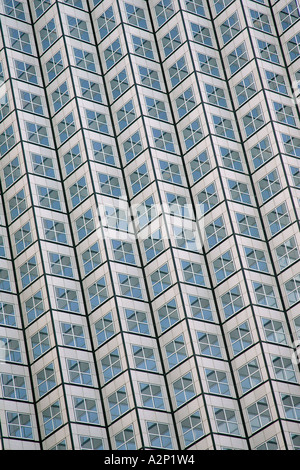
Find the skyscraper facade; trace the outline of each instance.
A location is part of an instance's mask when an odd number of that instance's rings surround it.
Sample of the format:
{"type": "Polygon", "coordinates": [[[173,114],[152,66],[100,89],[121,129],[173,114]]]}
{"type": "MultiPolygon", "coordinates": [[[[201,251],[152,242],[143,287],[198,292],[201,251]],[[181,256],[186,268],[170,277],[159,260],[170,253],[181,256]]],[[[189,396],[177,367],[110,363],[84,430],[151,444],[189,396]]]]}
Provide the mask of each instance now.
{"type": "Polygon", "coordinates": [[[300,394],[299,381],[300,301],[299,224],[300,200],[300,134],[299,130],[300,74],[300,6],[298,0],[21,0],[1,0],[0,51],[0,449],[110,449],[218,450],[223,449],[300,449],[300,394]]]}

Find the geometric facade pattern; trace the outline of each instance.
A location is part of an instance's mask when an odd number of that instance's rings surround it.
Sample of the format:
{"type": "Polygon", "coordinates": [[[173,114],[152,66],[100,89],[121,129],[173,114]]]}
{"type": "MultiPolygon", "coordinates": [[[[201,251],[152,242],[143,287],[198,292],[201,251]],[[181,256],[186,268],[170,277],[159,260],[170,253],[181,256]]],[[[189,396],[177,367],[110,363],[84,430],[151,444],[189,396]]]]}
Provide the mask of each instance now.
{"type": "Polygon", "coordinates": [[[124,449],[207,450],[232,449],[300,449],[300,395],[297,353],[300,337],[300,264],[299,260],[300,164],[299,102],[300,88],[300,9],[298,0],[63,0],[1,0],[0,52],[0,449],[124,449]]]}

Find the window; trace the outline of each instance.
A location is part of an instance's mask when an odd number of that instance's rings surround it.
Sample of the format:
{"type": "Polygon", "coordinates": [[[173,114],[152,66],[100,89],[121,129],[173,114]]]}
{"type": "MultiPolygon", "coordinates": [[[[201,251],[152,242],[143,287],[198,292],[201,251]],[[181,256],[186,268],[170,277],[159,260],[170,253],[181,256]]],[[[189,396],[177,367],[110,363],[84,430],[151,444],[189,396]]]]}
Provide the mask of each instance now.
{"type": "Polygon", "coordinates": [[[267,214],[267,218],[269,225],[270,231],[272,236],[284,228],[290,223],[290,219],[288,211],[286,205],[285,201],[284,203],[275,208],[274,210],[267,214]]]}
{"type": "Polygon", "coordinates": [[[123,55],[121,46],[120,41],[118,38],[117,40],[112,43],[104,52],[104,56],[106,64],[107,69],[110,69],[114,64],[120,60],[123,55]]]}
{"type": "Polygon", "coordinates": [[[2,387],[3,397],[16,400],[23,400],[27,401],[27,393],[25,381],[25,377],[24,376],[2,373],[1,376],[2,387]]]}
{"type": "Polygon", "coordinates": [[[116,114],[118,122],[120,132],[124,130],[127,127],[135,120],[136,116],[135,110],[134,107],[133,102],[131,99],[130,101],[126,103],[123,107],[118,110],[116,114]]]}
{"type": "Polygon", "coordinates": [[[231,250],[229,250],[221,255],[220,257],[213,261],[213,266],[217,283],[221,282],[222,281],[229,276],[236,270],[232,256],[231,250]]]}
{"type": "Polygon", "coordinates": [[[199,65],[201,72],[210,75],[218,77],[220,77],[220,74],[217,59],[215,58],[202,53],[198,53],[198,57],[199,65]]]}
{"type": "Polygon", "coordinates": [[[139,299],[143,299],[142,291],[140,286],[140,282],[138,277],[125,274],[118,274],[120,288],[122,296],[139,299]]]}
{"type": "Polygon", "coordinates": [[[21,80],[34,84],[38,84],[38,81],[36,73],[35,66],[31,64],[25,62],[14,60],[16,75],[19,80],[21,80]]]}
{"type": "Polygon", "coordinates": [[[112,314],[110,311],[109,313],[105,315],[101,318],[95,324],[95,331],[97,339],[98,345],[100,345],[113,336],[115,333],[112,314]]]}
{"type": "Polygon", "coordinates": [[[251,334],[249,327],[248,320],[230,332],[229,335],[233,352],[234,355],[236,355],[243,351],[245,349],[251,346],[253,342],[251,334]]]}
{"type": "Polygon", "coordinates": [[[268,266],[264,251],[260,250],[258,250],[248,247],[244,246],[244,250],[248,267],[250,269],[252,269],[261,272],[269,272],[268,266]]]}
{"type": "Polygon", "coordinates": [[[197,331],[197,336],[199,344],[200,354],[205,356],[209,356],[217,358],[222,358],[221,348],[220,347],[218,338],[216,335],[199,331],[197,331]]]}
{"type": "Polygon", "coordinates": [[[50,363],[43,369],[39,372],[38,372],[36,376],[38,387],[39,392],[39,396],[41,397],[56,386],[55,371],[54,364],[50,363]]]}
{"type": "Polygon", "coordinates": [[[55,178],[55,172],[53,164],[53,159],[39,154],[35,154],[31,153],[31,157],[33,169],[34,173],[49,178],[55,178]]]}
{"type": "Polygon", "coordinates": [[[164,410],[165,408],[162,392],[161,386],[157,385],[158,384],[139,383],[140,392],[142,401],[144,407],[149,408],[164,410]]]}
{"type": "Polygon", "coordinates": [[[206,378],[209,390],[210,393],[215,394],[229,396],[231,395],[228,383],[227,376],[226,372],[212,369],[205,369],[206,378]]]}
{"type": "Polygon", "coordinates": [[[206,151],[205,151],[201,153],[195,158],[190,162],[190,168],[193,180],[193,182],[195,182],[202,178],[204,175],[210,171],[211,167],[210,163],[209,158],[206,151]]]}
{"type": "Polygon", "coordinates": [[[191,22],[190,25],[191,26],[191,30],[194,41],[202,45],[212,47],[213,45],[209,29],[205,26],[203,26],[191,22]]]}
{"type": "Polygon", "coordinates": [[[233,128],[232,121],[229,119],[223,118],[220,116],[213,115],[212,118],[213,118],[214,128],[217,135],[230,139],[235,139],[235,134],[233,128]]]}
{"type": "Polygon", "coordinates": [[[153,70],[143,66],[138,66],[140,78],[142,85],[158,90],[161,90],[159,75],[157,71],[153,70]]]}
{"type": "Polygon", "coordinates": [[[181,406],[182,405],[191,399],[195,396],[195,391],[191,372],[188,372],[188,373],[181,377],[173,383],[174,396],[176,401],[177,407],[181,406]]]}
{"type": "Polygon", "coordinates": [[[76,66],[87,71],[94,72],[96,72],[96,67],[93,54],[87,51],[82,49],[78,49],[73,47],[73,50],[74,58],[76,66]]]}
{"type": "Polygon", "coordinates": [[[7,116],[10,110],[9,104],[8,95],[6,92],[0,99],[0,122],[7,116]]]}
{"type": "Polygon", "coordinates": [[[15,139],[13,127],[11,124],[1,135],[0,133],[0,155],[2,156],[6,154],[13,146],[15,143],[15,139]]]}
{"type": "Polygon", "coordinates": [[[173,143],[173,139],[171,133],[155,128],[151,128],[154,141],[154,145],[157,149],[174,153],[175,152],[175,148],[173,143]]]}
{"type": "Polygon", "coordinates": [[[130,161],[142,152],[143,148],[143,147],[139,131],[135,133],[127,140],[123,143],[123,148],[125,155],[125,156],[127,163],[130,161]]]}
{"type": "Polygon", "coordinates": [[[81,89],[81,93],[84,98],[87,99],[100,103],[102,102],[102,98],[99,84],[91,81],[80,78],[79,81],[81,89]]]}
{"type": "Polygon", "coordinates": [[[45,310],[44,307],[43,298],[41,290],[37,292],[25,302],[25,308],[27,316],[28,322],[29,323],[30,323],[38,317],[43,314],[45,310]]]}
{"type": "Polygon", "coordinates": [[[20,158],[16,157],[5,166],[3,170],[4,178],[6,188],[10,187],[13,183],[21,177],[21,171],[20,166],[19,159],[20,158]]]}
{"type": "Polygon", "coordinates": [[[150,180],[149,181],[149,176],[146,164],[145,163],[142,165],[130,175],[130,180],[132,191],[134,195],[138,193],[140,191],[146,186],[147,186],[150,180]]]}
{"type": "Polygon", "coordinates": [[[178,28],[176,25],[175,27],[166,34],[162,39],[162,44],[165,56],[166,57],[167,57],[181,45],[181,40],[178,28]]]}
{"type": "Polygon", "coordinates": [[[300,34],[296,34],[295,36],[290,39],[287,43],[287,47],[289,52],[291,62],[292,61],[293,61],[299,57],[300,55],[300,34]]]}
{"type": "Polygon", "coordinates": [[[214,6],[217,14],[221,12],[224,9],[233,1],[231,0],[214,0],[214,6]]]}
{"type": "Polygon", "coordinates": [[[226,44],[241,31],[241,28],[238,15],[236,11],[235,13],[228,18],[222,25],[221,23],[220,29],[224,45],[226,44]]]}
{"type": "Polygon", "coordinates": [[[0,304],[0,325],[15,326],[16,326],[16,321],[15,316],[14,305],[12,304],[1,301],[0,304]]]}
{"type": "Polygon", "coordinates": [[[157,21],[159,27],[163,25],[175,12],[174,11],[174,6],[173,8],[172,0],[161,0],[160,2],[156,4],[155,8],[155,12],[157,21]]]}
{"type": "Polygon", "coordinates": [[[265,70],[265,74],[268,82],[269,89],[277,93],[281,93],[287,95],[288,95],[288,92],[286,87],[285,80],[284,76],[268,70],[265,70]]]}
{"type": "Polygon", "coordinates": [[[272,420],[267,399],[265,396],[255,403],[247,408],[247,411],[252,432],[253,433],[265,426],[272,420]]]}
{"type": "Polygon", "coordinates": [[[138,55],[145,58],[150,59],[154,59],[154,56],[151,41],[148,40],[137,36],[131,35],[132,40],[133,44],[134,52],[138,55]]]}
{"type": "Polygon", "coordinates": [[[238,371],[241,387],[244,394],[262,382],[260,371],[258,364],[257,359],[253,359],[253,360],[249,362],[240,368],[239,367],[238,371]]]}
{"type": "Polygon", "coordinates": [[[284,105],[281,103],[273,101],[273,105],[277,120],[280,122],[287,124],[291,126],[296,126],[296,122],[294,116],[293,110],[291,106],[284,105]]]}
{"type": "Polygon", "coordinates": [[[177,304],[175,298],[174,298],[164,305],[158,309],[158,316],[160,323],[160,327],[163,333],[165,331],[179,321],[179,316],[177,308],[177,304]]]}
{"type": "Polygon", "coordinates": [[[157,231],[151,234],[143,243],[147,261],[149,261],[155,257],[159,254],[164,250],[164,244],[162,238],[161,232],[162,231],[158,230],[157,231]]]}
{"type": "Polygon", "coordinates": [[[184,281],[184,282],[201,286],[205,286],[205,282],[202,267],[200,264],[187,261],[183,260],[181,260],[181,265],[183,273],[184,281]]]}
{"type": "Polygon", "coordinates": [[[80,19],[67,15],[67,19],[69,28],[69,33],[72,37],[83,41],[90,42],[88,30],[86,22],[80,19]]]}
{"type": "Polygon", "coordinates": [[[92,210],[88,210],[87,212],[82,215],[84,216],[79,217],[76,221],[76,226],[78,238],[80,241],[88,235],[93,231],[95,227],[94,224],[92,210]]]}
{"type": "Polygon", "coordinates": [[[60,276],[68,277],[73,278],[73,272],[72,268],[71,259],[69,256],[64,255],[60,255],[56,253],[49,252],[50,269],[52,274],[60,276]]]}
{"type": "Polygon", "coordinates": [[[165,349],[166,353],[167,361],[168,361],[169,369],[171,369],[183,361],[187,358],[187,354],[183,335],[180,335],[172,341],[166,345],[165,349]]]}
{"type": "Polygon", "coordinates": [[[260,236],[257,224],[255,217],[249,216],[244,214],[236,213],[236,218],[239,228],[240,233],[243,235],[252,237],[256,238],[260,238],[260,236]]]}
{"type": "Polygon", "coordinates": [[[115,166],[114,154],[113,150],[111,146],[106,144],[102,144],[101,142],[92,141],[92,145],[93,149],[94,159],[99,162],[105,163],[106,165],[110,165],[115,166]]]}
{"type": "Polygon", "coordinates": [[[243,121],[245,132],[247,137],[249,137],[260,128],[265,124],[265,123],[262,110],[260,105],[257,106],[250,111],[243,117],[243,121]]]}
{"type": "Polygon", "coordinates": [[[185,128],[182,132],[186,150],[188,150],[195,145],[203,138],[203,134],[201,126],[200,121],[201,120],[197,119],[194,121],[185,128]]]}
{"type": "Polygon", "coordinates": [[[31,422],[31,418],[30,414],[19,413],[15,412],[10,412],[6,411],[6,417],[8,429],[8,433],[10,437],[15,438],[29,439],[33,439],[33,434],[31,422]]]}
{"type": "Polygon", "coordinates": [[[164,423],[151,422],[147,421],[147,428],[150,444],[151,447],[156,448],[168,449],[172,449],[172,442],[169,427],[169,425],[164,423]]]}
{"type": "Polygon", "coordinates": [[[125,3],[125,7],[127,15],[128,22],[133,25],[143,29],[148,29],[147,24],[145,17],[144,10],[141,8],[131,4],[127,3],[125,3]]]}
{"type": "Polygon", "coordinates": [[[74,171],[82,162],[80,150],[79,145],[77,144],[69,151],[63,156],[66,174],[68,175],[74,171]]]}
{"type": "Polygon", "coordinates": [[[153,197],[151,196],[137,207],[136,211],[138,219],[138,223],[139,229],[143,228],[145,226],[155,218],[157,214],[156,213],[156,209],[153,197]]]}
{"type": "Polygon", "coordinates": [[[164,101],[157,100],[151,97],[145,97],[145,101],[147,110],[147,114],[151,117],[162,120],[167,121],[168,121],[168,116],[166,110],[164,101]]]}
{"type": "Polygon", "coordinates": [[[59,109],[60,109],[69,101],[70,97],[68,89],[67,82],[65,81],[51,94],[53,106],[56,113],[59,109]]]}
{"type": "Polygon", "coordinates": [[[79,397],[73,397],[74,410],[75,414],[75,418],[77,422],[93,424],[99,424],[98,412],[97,411],[96,400],[79,397]]]}
{"type": "Polygon", "coordinates": [[[201,0],[185,0],[185,6],[188,11],[204,17],[206,16],[205,14],[205,10],[203,5],[203,1],[201,0]]]}
{"type": "Polygon", "coordinates": [[[84,252],[82,254],[82,262],[84,270],[84,271],[86,275],[96,268],[101,264],[101,258],[100,254],[99,245],[97,241],[95,244],[90,247],[84,252]]]}
{"type": "Polygon", "coordinates": [[[285,134],[281,134],[282,140],[284,145],[285,151],[288,154],[299,158],[300,156],[300,139],[285,134]]]}
{"type": "Polygon", "coordinates": [[[134,435],[133,426],[131,425],[126,428],[116,435],[114,436],[116,449],[119,450],[136,450],[136,445],[134,435]]]}
{"type": "Polygon", "coordinates": [[[281,380],[293,383],[297,383],[297,376],[296,378],[294,367],[291,358],[287,357],[277,356],[271,355],[271,357],[274,373],[277,380],[281,380]]]}
{"type": "Polygon", "coordinates": [[[99,32],[101,39],[102,39],[107,36],[110,32],[115,26],[116,23],[112,6],[110,6],[97,20],[98,24],[99,32]]]}
{"type": "Polygon", "coordinates": [[[252,73],[251,73],[243,79],[239,84],[235,86],[235,90],[239,105],[241,106],[243,104],[253,96],[257,91],[255,82],[254,77],[252,73]]]}
{"type": "Polygon", "coordinates": [[[72,206],[74,208],[88,197],[88,192],[86,178],[82,177],[75,183],[69,189],[69,190],[72,206]]]}
{"type": "Polygon", "coordinates": [[[200,413],[201,412],[197,411],[180,422],[181,426],[185,445],[187,447],[197,440],[201,438],[204,434],[201,421],[200,413]]]}
{"type": "Polygon", "coordinates": [[[48,332],[48,328],[49,327],[45,326],[35,334],[31,337],[31,343],[32,351],[34,359],[36,359],[49,350],[51,346],[50,344],[50,340],[48,332]]]}
{"type": "Polygon", "coordinates": [[[271,145],[268,136],[261,141],[256,144],[251,150],[251,155],[255,169],[259,167],[267,161],[273,156],[273,153],[271,145]]]}
{"type": "Polygon", "coordinates": [[[64,323],[60,322],[61,328],[63,343],[65,346],[69,346],[75,348],[81,348],[86,349],[85,335],[84,334],[83,327],[80,325],[73,324],[69,323],[64,323]]]}
{"type": "Polygon", "coordinates": [[[223,217],[221,216],[216,219],[210,224],[206,227],[205,226],[205,231],[209,248],[211,248],[222,241],[227,235],[226,229],[224,223],[223,217]]]}
{"type": "Polygon", "coordinates": [[[176,62],[168,69],[172,87],[174,87],[184,79],[188,74],[188,70],[185,59],[186,58],[182,57],[176,62]]]}
{"type": "Polygon", "coordinates": [[[294,236],[289,239],[285,241],[280,245],[276,248],[276,253],[280,270],[282,270],[289,266],[292,262],[293,263],[299,259],[299,252],[295,237],[294,236]]]}
{"type": "Polygon", "coordinates": [[[279,15],[283,31],[284,31],[288,28],[295,22],[299,19],[300,15],[299,10],[298,0],[294,0],[290,2],[279,12],[279,15]]]}
{"type": "Polygon", "coordinates": [[[125,312],[128,330],[131,332],[135,332],[135,333],[148,335],[150,334],[149,329],[147,317],[146,313],[143,311],[134,310],[130,309],[125,309],[125,312]]]}
{"type": "Polygon", "coordinates": [[[254,10],[250,9],[250,13],[253,27],[256,29],[260,30],[267,33],[272,33],[272,30],[270,24],[268,15],[264,13],[254,10]]]}
{"type": "Polygon", "coordinates": [[[61,51],[58,51],[46,64],[46,69],[48,77],[49,82],[53,80],[63,69],[64,67],[62,58],[61,51]]]}
{"type": "Polygon", "coordinates": [[[294,451],[295,450],[299,450],[300,448],[300,435],[298,434],[290,434],[293,446],[294,451]]]}
{"type": "Polygon", "coordinates": [[[4,0],[4,4],[5,14],[17,19],[20,20],[26,21],[23,4],[22,2],[15,0],[4,0]]]}
{"type": "Polygon", "coordinates": [[[55,220],[49,219],[42,219],[43,221],[43,225],[45,237],[47,240],[65,244],[67,243],[66,231],[65,230],[65,225],[61,222],[55,220]]]}
{"type": "Polygon", "coordinates": [[[34,0],[34,4],[36,16],[38,19],[51,5],[51,1],[53,0],[34,0]]]}
{"type": "Polygon", "coordinates": [[[128,411],[129,407],[125,386],[123,386],[107,398],[110,412],[111,420],[113,421],[118,418],[122,415],[127,411],[128,411]]]}
{"type": "Polygon", "coordinates": [[[37,265],[36,258],[35,256],[31,258],[20,267],[20,276],[23,289],[26,287],[36,279],[37,279],[38,275],[39,275],[37,265]]]}
{"type": "Polygon", "coordinates": [[[277,49],[275,45],[271,43],[267,43],[266,41],[258,40],[257,41],[257,42],[261,58],[265,60],[270,62],[279,64],[280,63],[278,54],[277,53],[277,49]]]}
{"type": "Polygon", "coordinates": [[[8,28],[8,30],[10,41],[11,46],[14,50],[29,54],[32,54],[32,50],[30,42],[29,34],[23,31],[12,28],[8,28]]]}
{"type": "Polygon", "coordinates": [[[217,87],[206,83],[205,86],[208,102],[214,105],[227,108],[228,107],[223,88],[217,87]]]}
{"type": "Polygon", "coordinates": [[[201,211],[201,212],[205,213],[207,212],[215,206],[219,201],[214,182],[208,186],[202,191],[198,194],[198,201],[200,205],[201,211]]]}
{"type": "Polygon", "coordinates": [[[259,187],[261,192],[262,198],[264,202],[281,190],[281,184],[280,182],[278,173],[276,169],[275,169],[264,177],[264,178],[259,181],[259,187]]]}
{"type": "Polygon", "coordinates": [[[60,405],[59,401],[56,401],[56,402],[49,406],[49,407],[42,411],[42,416],[43,420],[44,430],[46,436],[62,425],[62,418],[60,409],[60,405]]]}
{"type": "Polygon", "coordinates": [[[0,356],[4,362],[9,362],[22,363],[22,359],[21,355],[20,344],[18,340],[12,338],[2,337],[0,339],[0,356]]]}
{"type": "Polygon", "coordinates": [[[93,131],[107,134],[109,133],[106,118],[107,117],[103,114],[99,113],[92,110],[85,109],[85,111],[87,123],[88,128],[93,131]]]}
{"type": "Polygon", "coordinates": [[[228,61],[230,69],[232,75],[235,73],[247,63],[249,59],[248,58],[247,48],[246,47],[245,42],[241,44],[229,54],[228,59],[228,61]]]}
{"type": "Polygon", "coordinates": [[[199,251],[197,244],[196,238],[196,234],[194,230],[185,229],[181,227],[172,225],[176,245],[177,247],[195,252],[195,251],[199,251]]]}
{"type": "Polygon", "coordinates": [[[300,187],[300,168],[298,167],[290,166],[290,171],[293,181],[294,186],[299,187],[300,187]]]}
{"type": "Polygon", "coordinates": [[[114,256],[115,260],[119,262],[122,262],[130,264],[136,264],[133,248],[132,244],[130,243],[118,240],[111,240],[114,256]]]}
{"type": "Polygon", "coordinates": [[[286,419],[297,420],[295,421],[300,421],[300,398],[299,396],[291,395],[287,395],[281,394],[281,398],[284,409],[286,419]]]}
{"type": "Polygon", "coordinates": [[[214,412],[216,423],[217,424],[218,432],[225,434],[236,435],[240,435],[240,433],[236,416],[236,414],[235,410],[230,409],[214,408],[214,412]]]}
{"type": "Polygon", "coordinates": [[[57,38],[57,34],[55,22],[54,18],[52,18],[40,31],[40,37],[43,51],[45,51],[55,42],[57,38]]]}
{"type": "Polygon", "coordinates": [[[116,349],[110,353],[102,359],[101,360],[102,371],[105,383],[117,375],[121,372],[122,372],[122,368],[118,349],[116,349]]]}
{"type": "Polygon", "coordinates": [[[55,291],[57,307],[60,310],[77,313],[81,312],[80,311],[79,303],[77,293],[76,291],[70,289],[59,287],[55,287],[55,291]]]}
{"type": "Polygon", "coordinates": [[[213,321],[212,311],[209,299],[207,299],[199,297],[189,295],[189,302],[192,314],[194,318],[209,321],[213,321]]]}
{"type": "Polygon", "coordinates": [[[38,195],[39,205],[48,209],[56,210],[59,211],[61,210],[61,206],[60,202],[59,193],[56,189],[50,189],[52,188],[38,186],[37,189],[38,195]]]}
{"type": "Polygon", "coordinates": [[[239,285],[237,285],[224,294],[221,298],[222,305],[225,316],[226,319],[241,310],[244,306],[243,298],[240,289],[239,285]]]}
{"type": "Polygon", "coordinates": [[[79,436],[80,442],[80,449],[83,450],[104,450],[103,440],[99,438],[87,436],[81,436],[83,435],[79,436]]]}
{"type": "Polygon", "coordinates": [[[94,309],[103,303],[108,297],[107,289],[106,285],[105,276],[101,277],[96,283],[92,284],[88,289],[88,292],[90,304],[91,308],[94,309]]]}
{"type": "Polygon", "coordinates": [[[126,69],[124,69],[110,81],[110,85],[113,98],[116,99],[128,89],[129,85],[126,69]]]}
{"type": "Polygon", "coordinates": [[[299,284],[300,278],[300,274],[298,274],[295,276],[287,282],[285,284],[285,288],[287,295],[289,306],[291,306],[298,302],[300,299],[300,289],[299,284]]]}
{"type": "Polygon", "coordinates": [[[40,125],[30,122],[26,122],[26,127],[27,139],[31,142],[36,144],[45,146],[49,147],[49,142],[47,128],[44,126],[40,125]]]}
{"type": "Polygon", "coordinates": [[[105,206],[105,213],[107,222],[107,226],[114,229],[128,231],[128,226],[127,211],[113,207],[114,206],[105,206]]]}
{"type": "Polygon", "coordinates": [[[133,357],[134,357],[135,367],[140,370],[157,371],[156,361],[155,358],[154,351],[152,348],[139,346],[137,345],[132,345],[133,357]]]}

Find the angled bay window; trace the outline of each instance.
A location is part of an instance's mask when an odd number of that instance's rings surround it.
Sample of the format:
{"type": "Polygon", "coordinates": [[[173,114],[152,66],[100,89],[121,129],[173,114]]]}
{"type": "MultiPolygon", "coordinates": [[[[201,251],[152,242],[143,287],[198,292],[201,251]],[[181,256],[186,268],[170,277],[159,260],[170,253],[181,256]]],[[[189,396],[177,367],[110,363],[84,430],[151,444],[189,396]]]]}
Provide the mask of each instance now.
{"type": "Polygon", "coordinates": [[[202,191],[198,194],[198,202],[203,213],[205,213],[214,207],[219,201],[218,195],[214,183],[213,183],[208,186],[202,191]]]}
{"type": "Polygon", "coordinates": [[[299,250],[294,236],[285,241],[280,245],[276,247],[276,254],[279,266],[281,270],[285,269],[287,267],[292,263],[293,263],[299,259],[299,250]]]}
{"type": "Polygon", "coordinates": [[[239,105],[241,105],[251,98],[257,91],[255,82],[254,77],[252,73],[251,73],[245,77],[239,84],[235,86],[235,90],[239,105]]]}
{"type": "Polygon", "coordinates": [[[79,81],[81,89],[81,93],[84,98],[87,99],[100,103],[102,102],[102,98],[99,84],[98,83],[87,80],[80,78],[79,81]]]}
{"type": "Polygon", "coordinates": [[[22,2],[14,0],[4,0],[4,9],[6,14],[18,20],[21,20],[26,21],[26,19],[23,4],[22,2]]]}
{"type": "Polygon", "coordinates": [[[45,237],[47,240],[52,241],[59,243],[67,244],[67,238],[66,234],[65,225],[61,222],[55,220],[49,219],[42,219],[43,221],[43,225],[45,237]]]}
{"type": "Polygon", "coordinates": [[[255,217],[244,214],[238,213],[236,211],[236,219],[238,224],[239,230],[239,231],[242,235],[249,236],[255,238],[260,238],[260,234],[255,217]]]}
{"type": "Polygon", "coordinates": [[[86,343],[83,328],[81,325],[74,324],[61,322],[60,324],[63,343],[66,346],[77,348],[86,349],[86,343]]]}
{"type": "Polygon", "coordinates": [[[273,156],[273,152],[269,137],[266,137],[260,141],[253,147],[252,147],[250,152],[255,169],[259,168],[262,165],[267,161],[273,156]]]}
{"type": "Polygon", "coordinates": [[[122,415],[129,409],[129,405],[125,386],[123,386],[115,392],[108,397],[108,402],[110,413],[111,420],[113,421],[118,418],[122,415]]]}
{"type": "Polygon", "coordinates": [[[0,325],[15,326],[16,326],[16,319],[15,314],[14,305],[9,303],[3,302],[1,300],[0,305],[0,325]]]}
{"type": "Polygon", "coordinates": [[[298,2],[297,0],[293,0],[287,4],[281,11],[280,9],[279,15],[281,23],[282,28],[284,31],[297,21],[300,17],[299,7],[298,2]]]}
{"type": "Polygon", "coordinates": [[[122,262],[130,264],[136,264],[133,247],[131,243],[125,241],[112,239],[114,240],[111,240],[114,257],[114,259],[118,262],[122,262]]]}
{"type": "Polygon", "coordinates": [[[7,362],[23,363],[22,362],[22,358],[21,354],[20,343],[18,340],[11,338],[5,337],[1,337],[0,340],[0,353],[1,359],[7,362]]]}
{"type": "Polygon", "coordinates": [[[121,131],[125,129],[127,127],[133,122],[136,117],[135,109],[134,108],[133,101],[131,100],[128,102],[121,108],[117,111],[116,115],[118,122],[120,132],[121,131]]]}
{"type": "Polygon", "coordinates": [[[189,149],[195,145],[203,138],[203,134],[201,124],[199,119],[197,117],[197,119],[187,126],[182,132],[186,150],[188,151],[189,149]]]}
{"type": "Polygon", "coordinates": [[[132,191],[134,195],[136,194],[140,191],[146,186],[147,186],[150,181],[148,172],[147,167],[148,166],[144,163],[130,175],[130,180],[132,191]]]}
{"type": "Polygon", "coordinates": [[[220,395],[231,396],[226,372],[221,371],[212,369],[205,369],[206,378],[210,393],[220,395]]]}

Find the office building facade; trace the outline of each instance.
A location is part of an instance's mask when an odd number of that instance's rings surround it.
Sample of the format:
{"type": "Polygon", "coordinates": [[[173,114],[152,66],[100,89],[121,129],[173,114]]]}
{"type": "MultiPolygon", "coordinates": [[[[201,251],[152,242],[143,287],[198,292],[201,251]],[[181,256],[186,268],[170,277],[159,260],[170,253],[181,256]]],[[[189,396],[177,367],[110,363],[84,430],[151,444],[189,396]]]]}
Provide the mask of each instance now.
{"type": "Polygon", "coordinates": [[[300,169],[299,95],[300,91],[300,9],[298,0],[21,0],[1,0],[0,68],[0,448],[13,450],[84,449],[113,450],[163,449],[167,450],[274,449],[300,449],[300,391],[299,387],[300,295],[299,245],[300,169]]]}

